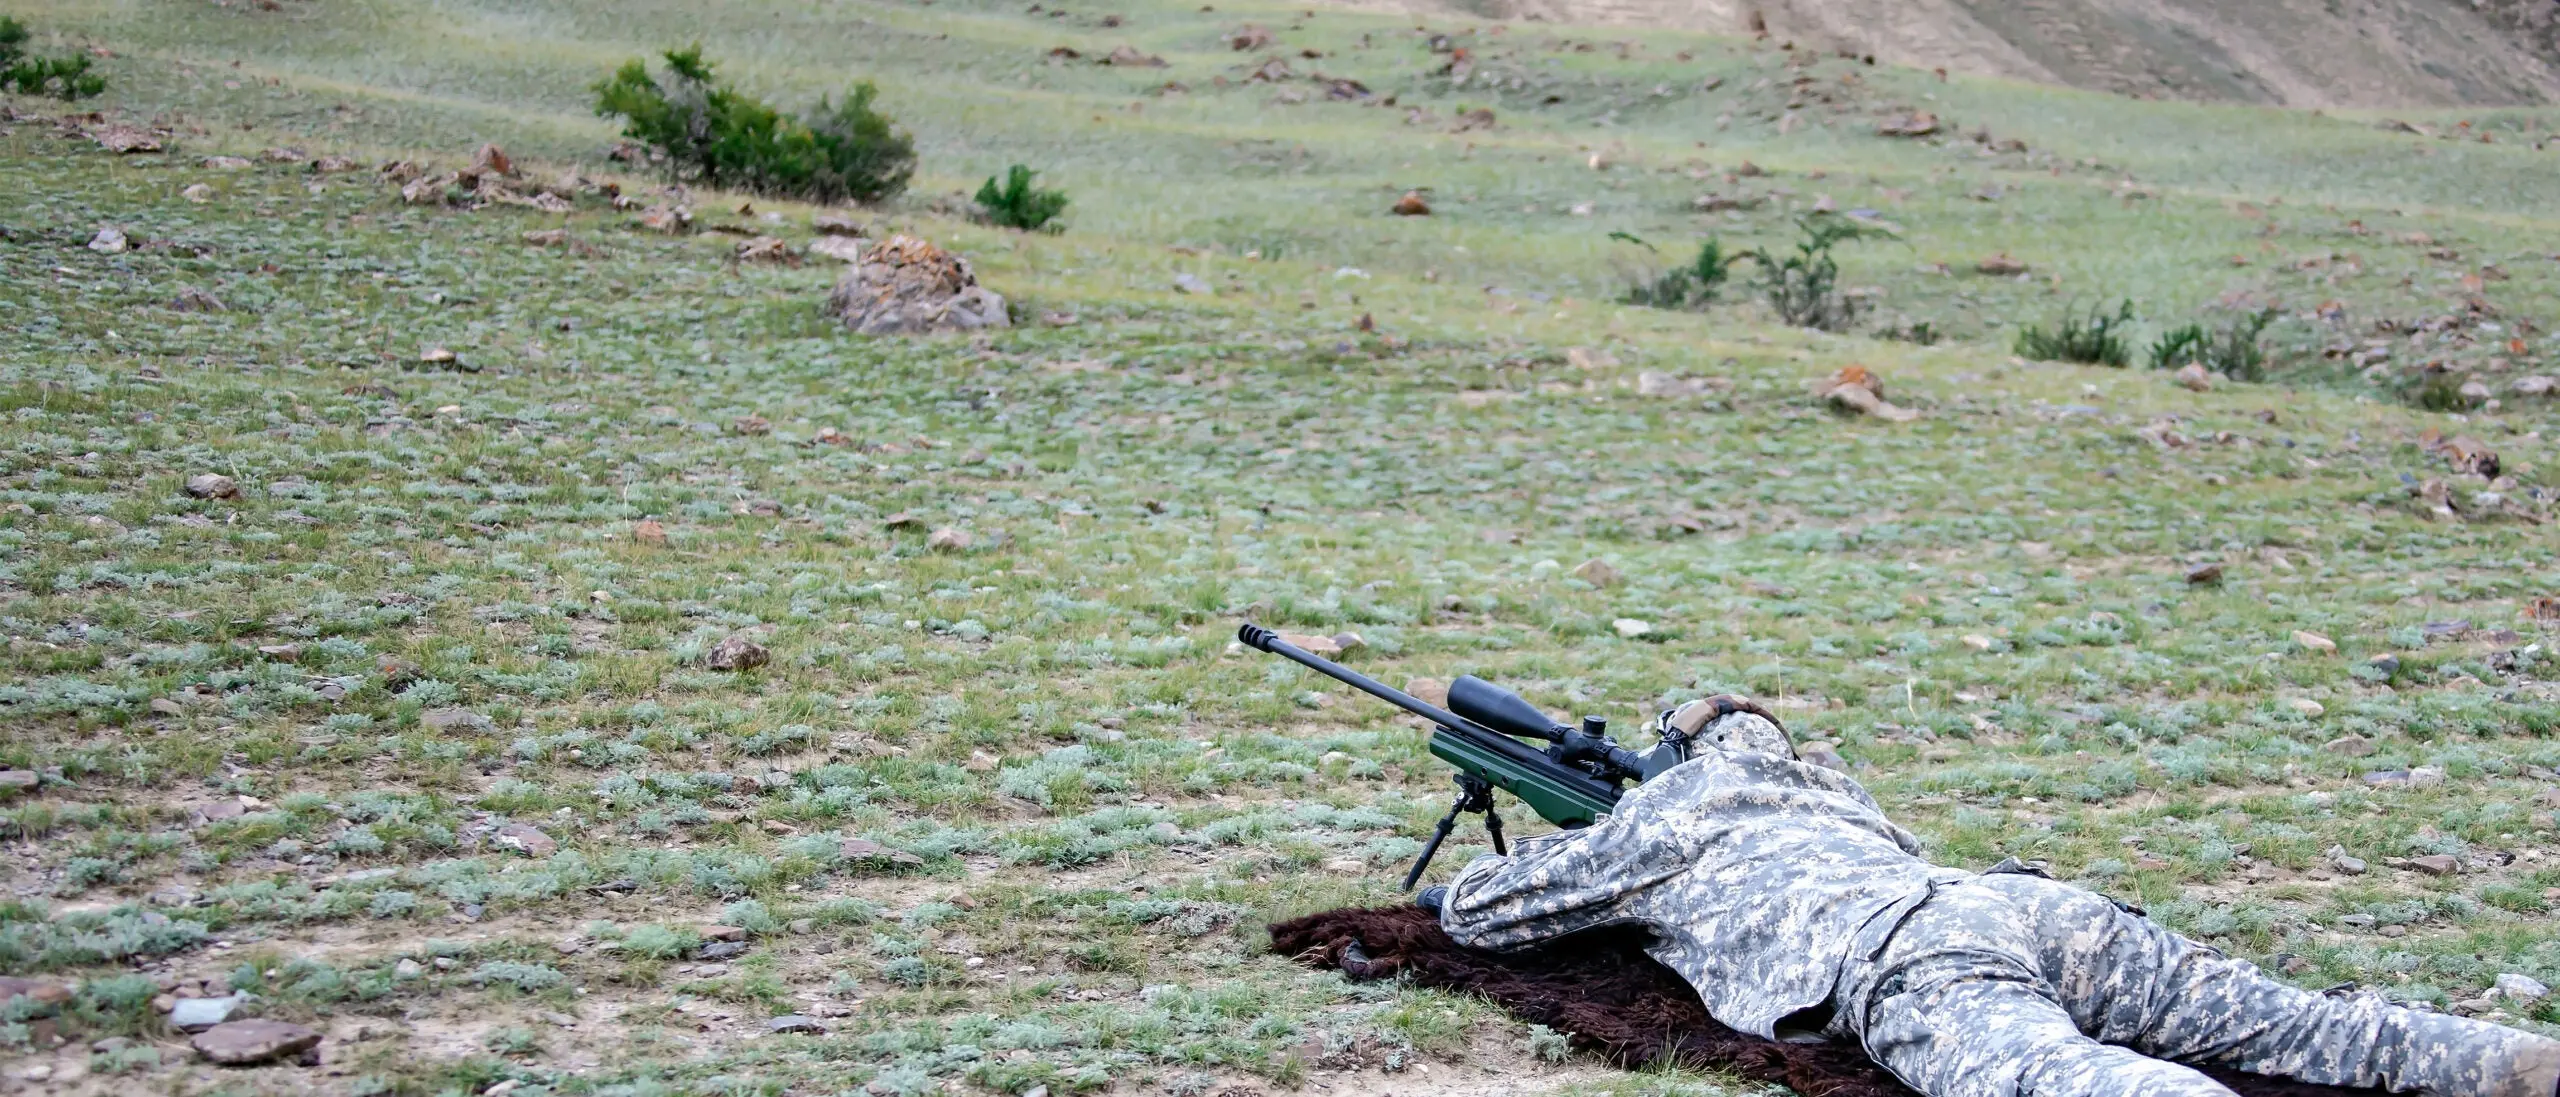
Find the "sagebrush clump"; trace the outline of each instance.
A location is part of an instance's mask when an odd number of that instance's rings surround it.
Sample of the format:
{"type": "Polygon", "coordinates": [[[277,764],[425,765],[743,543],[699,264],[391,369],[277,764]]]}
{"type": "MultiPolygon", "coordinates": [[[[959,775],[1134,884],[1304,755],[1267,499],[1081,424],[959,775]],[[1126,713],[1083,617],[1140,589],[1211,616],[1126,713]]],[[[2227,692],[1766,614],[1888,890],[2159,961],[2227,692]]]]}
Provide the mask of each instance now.
{"type": "Polygon", "coordinates": [[[2207,370],[2240,381],[2262,381],[2266,376],[2267,353],[2259,342],[2264,331],[2280,313],[2270,308],[2244,314],[2224,325],[2212,329],[2201,323],[2191,323],[2165,332],[2150,346],[2149,363],[2153,369],[2177,369],[2189,364],[2199,364],[2207,370]]]}
{"type": "Polygon", "coordinates": [[[823,202],[879,202],[904,191],[916,165],[912,139],[872,107],[878,90],[867,81],[854,84],[840,101],[822,97],[813,112],[794,118],[732,87],[713,83],[713,67],[697,45],[662,54],[670,75],[664,85],[651,76],[644,61],[634,59],[596,87],[599,115],[625,119],[624,136],[665,151],[674,176],[710,185],[823,202]]]}
{"type": "Polygon", "coordinates": [[[1760,287],[1774,311],[1788,325],[1834,331],[1846,329],[1855,320],[1857,301],[1838,290],[1838,266],[1831,253],[1834,246],[1845,241],[1878,234],[1884,231],[1819,215],[1799,221],[1801,234],[1794,251],[1781,257],[1761,246],[1748,254],[1758,268],[1760,287]]]}

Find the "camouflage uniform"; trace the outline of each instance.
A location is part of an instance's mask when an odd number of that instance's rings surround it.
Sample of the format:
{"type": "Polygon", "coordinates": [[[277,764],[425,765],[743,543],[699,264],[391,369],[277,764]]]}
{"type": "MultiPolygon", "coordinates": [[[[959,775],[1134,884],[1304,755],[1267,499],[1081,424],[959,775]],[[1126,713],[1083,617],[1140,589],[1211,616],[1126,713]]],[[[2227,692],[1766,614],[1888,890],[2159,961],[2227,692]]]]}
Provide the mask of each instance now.
{"type": "Polygon", "coordinates": [[[1735,713],[1702,728],[1690,760],[1630,791],[1614,813],[1591,827],[1521,840],[1510,857],[1479,857],[1449,884],[1441,921],[1461,945],[1513,948],[1603,924],[1643,923],[1656,934],[1650,952],[1696,987],[1712,1016],[1735,1029],[1767,1037],[1827,1035],[1858,1040],[1879,1063],[1929,1097],[2098,1097],[2230,1097],[2227,1088],[2167,1059],[2214,1064],[2319,1083],[2413,1089],[2446,1097],[2552,1097],[2560,1081],[2560,1043],[2490,1024],[2393,1007],[2371,996],[2331,997],[2298,990],[2157,926],[2102,897],[2018,870],[1979,875],[1928,865],[1914,836],[1889,821],[1868,794],[1846,775],[1794,760],[1783,731],[1756,716],[1735,713]]]}

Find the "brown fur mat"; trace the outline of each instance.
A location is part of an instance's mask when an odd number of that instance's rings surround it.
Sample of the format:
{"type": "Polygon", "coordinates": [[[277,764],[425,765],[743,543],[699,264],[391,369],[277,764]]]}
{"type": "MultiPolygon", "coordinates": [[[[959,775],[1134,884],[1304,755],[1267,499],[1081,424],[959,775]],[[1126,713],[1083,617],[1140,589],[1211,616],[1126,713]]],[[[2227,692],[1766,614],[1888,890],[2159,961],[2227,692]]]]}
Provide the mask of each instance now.
{"type": "MultiPolygon", "coordinates": [[[[1614,1065],[1633,1069],[1669,1057],[1684,1067],[1721,1069],[1753,1080],[1781,1084],[1807,1097],[1914,1097],[1913,1093],[1849,1043],[1785,1044],[1744,1035],[1713,1020],[1689,986],[1642,951],[1642,930],[1594,930],[1540,948],[1505,954],[1455,946],[1432,915],[1414,907],[1333,910],[1270,926],[1274,951],[1314,967],[1339,969],[1358,981],[1400,977],[1418,986],[1481,995],[1522,1019],[1567,1032],[1576,1048],[1598,1052],[1614,1065]],[[1346,950],[1356,941],[1361,949],[1346,959],[1346,950]]],[[[2246,1097],[2379,1097],[2382,1091],[2312,1085],[2207,1067],[2204,1071],[2246,1097]]]]}

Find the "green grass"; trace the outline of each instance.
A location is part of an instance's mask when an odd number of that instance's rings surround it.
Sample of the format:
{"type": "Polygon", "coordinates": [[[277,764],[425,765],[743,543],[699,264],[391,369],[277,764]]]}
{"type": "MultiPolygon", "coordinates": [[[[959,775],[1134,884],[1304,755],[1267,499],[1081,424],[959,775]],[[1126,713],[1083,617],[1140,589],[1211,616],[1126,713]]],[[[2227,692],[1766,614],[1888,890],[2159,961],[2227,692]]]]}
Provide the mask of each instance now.
{"type": "MultiPolygon", "coordinates": [[[[118,159],[21,120],[0,141],[0,375],[0,763],[59,772],[0,810],[35,865],[0,912],[0,967],[91,979],[66,1028],[153,1033],[106,979],[146,964],[258,986],[267,1013],[450,1032],[350,1043],[346,1083],[422,1093],[515,1077],[579,1094],[722,1088],[743,1075],[812,1092],[1262,1087],[1422,1065],[1604,1092],[1721,1092],[1714,1078],[1543,1075],[1530,1031],[1472,1003],[1301,972],[1258,946],[1268,919],[1384,900],[1445,800],[1446,773],[1380,705],[1226,645],[1237,619],[1366,638],[1351,662],[1386,679],[1483,673],[1551,709],[1627,721],[1710,690],[1747,690],[1840,753],[1952,865],[2031,856],[2314,987],[2354,978],[2414,999],[2467,1001],[2503,970],[2560,978],[2550,899],[2560,696],[2533,598],[2554,594],[2549,531],[2476,497],[2419,434],[2474,434],[2501,453],[2512,509],[2547,517],[2553,405],[2517,399],[2460,420],[2399,402],[2404,368],[2439,359],[2495,379],[2548,371],[2560,247],[2546,112],[2480,113],[2498,144],[2422,141],[2345,117],[2141,102],[1821,62],[1812,85],[1856,104],[1779,130],[1790,74],[1774,51],[1656,33],[1623,61],[1604,32],[1524,24],[1473,39],[1485,85],[1449,88],[1410,20],[1266,7],[1127,6],[1052,18],[1010,6],[723,7],[374,3],[36,5],[37,48],[108,47],[109,110],[184,118],[172,155],[118,159]],[[491,139],[545,175],[612,172],[585,89],[622,60],[697,38],[743,86],[790,110],[863,76],[919,142],[917,187],[879,220],[960,248],[1031,323],[977,340],[858,341],[816,313],[833,269],[732,264],[730,236],[658,237],[591,197],[567,215],[407,206],[369,174],[198,165],[270,146],[457,165],[491,139]],[[1851,334],[1790,331],[1742,292],[1699,313],[1616,306],[1636,238],[1783,249],[1821,196],[1902,227],[1838,255],[1868,306],[1851,334]],[[2269,382],[2190,393],[2162,374],[2010,360],[2013,332],[2078,297],[2174,319],[2276,302],[2269,382]],[[1065,233],[1009,233],[936,203],[1018,162],[1076,196],[1065,233]],[[1329,102],[1318,85],[1248,83],[1220,31],[1270,25],[1299,69],[1357,78],[1396,107],[1329,102]],[[2025,154],[1874,138],[1868,114],[1908,101],[2028,144],[2025,154]],[[1804,393],[1844,363],[1874,367],[1916,423],[1837,419],[1804,393]],[[1053,44],[1099,56],[1125,40],[1170,69],[1045,64],[1053,44]],[[772,649],[761,669],[711,671],[708,651],[741,630],[772,649]],[[2475,294],[2494,310],[2419,341],[2375,326],[2446,315],[2475,294]],[[2448,478],[2469,518],[2433,518],[2403,479],[2448,478]],[[707,959],[703,930],[727,918],[753,932],[743,957],[707,959]],[[826,1035],[746,1039],[791,1011],[822,1015],[826,1035]],[[492,841],[502,824],[538,826],[559,848],[534,854],[492,841]],[[1736,213],[1690,214],[1707,191],[1771,199],[1736,213]],[[2441,879],[2397,866],[2439,852],[2475,867],[2441,879]],[[1970,273],[1998,251],[2030,263],[2025,281],[1970,273]],[[239,499],[192,499],[186,479],[234,476],[239,499]],[[103,223],[145,246],[114,255],[84,247],[103,223]],[[1923,322],[1945,337],[1929,348],[1874,337],[1923,322]],[[1411,187],[1430,188],[1431,218],[1386,212],[1411,187]],[[1627,576],[1606,588],[1570,576],[1596,556],[1627,576]],[[973,533],[968,552],[925,549],[942,525],[973,533]],[[192,287],[226,311],[170,309],[192,287]],[[557,227],[587,248],[527,245],[557,227]],[[1450,132],[1477,105],[1497,127],[1450,132]]],[[[807,239],[808,207],[696,194],[701,220],[807,239]]],[[[172,1082],[189,1058],[175,1042],[101,1066],[172,1082]]]]}

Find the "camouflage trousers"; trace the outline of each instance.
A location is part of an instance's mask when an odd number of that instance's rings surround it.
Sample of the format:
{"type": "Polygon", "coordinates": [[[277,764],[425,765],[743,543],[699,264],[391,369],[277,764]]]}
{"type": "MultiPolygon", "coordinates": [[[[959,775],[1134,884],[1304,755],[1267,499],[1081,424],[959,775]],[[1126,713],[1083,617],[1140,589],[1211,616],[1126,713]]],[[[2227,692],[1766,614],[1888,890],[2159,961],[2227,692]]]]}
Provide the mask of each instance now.
{"type": "Polygon", "coordinates": [[[1933,1097],[2231,1097],[2230,1090],[2180,1063],[2211,1064],[2309,1082],[2454,1097],[2553,1097],[2560,1080],[2560,1043],[2494,1024],[2396,1007],[2370,994],[2322,994],[2294,988],[2120,908],[2102,896],[2040,877],[1999,873],[1942,885],[1885,934],[1869,932],[1842,974],[1832,1031],[1859,1039],[1870,1056],[1916,1090],[1933,1097]]]}

